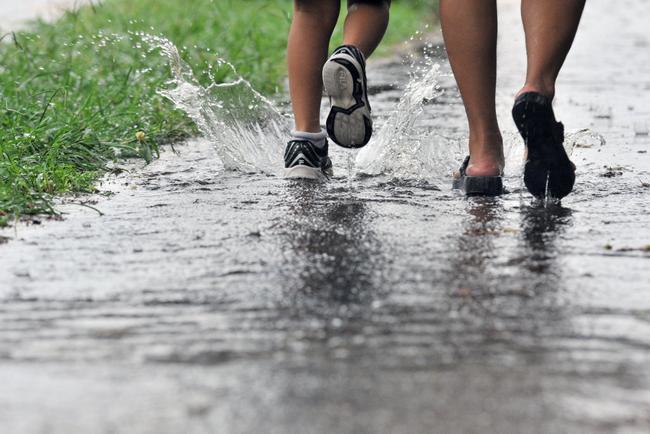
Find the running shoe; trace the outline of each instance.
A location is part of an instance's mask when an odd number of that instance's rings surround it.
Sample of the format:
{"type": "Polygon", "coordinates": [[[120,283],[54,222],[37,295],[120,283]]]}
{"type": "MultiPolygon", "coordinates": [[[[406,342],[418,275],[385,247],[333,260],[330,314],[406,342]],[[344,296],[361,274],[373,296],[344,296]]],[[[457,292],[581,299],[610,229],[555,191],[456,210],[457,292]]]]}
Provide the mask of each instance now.
{"type": "Polygon", "coordinates": [[[348,148],[359,148],[365,146],[370,140],[372,132],[371,108],[368,101],[365,62],[363,54],[354,46],[345,45],[336,49],[323,68],[323,81],[326,94],[330,97],[331,109],[327,119],[326,126],[328,135],[336,144],[348,148]]]}
{"type": "Polygon", "coordinates": [[[287,143],[284,156],[285,164],[285,178],[300,179],[325,180],[333,175],[332,163],[328,155],[328,144],[321,148],[316,146],[308,140],[292,140],[287,143]]]}

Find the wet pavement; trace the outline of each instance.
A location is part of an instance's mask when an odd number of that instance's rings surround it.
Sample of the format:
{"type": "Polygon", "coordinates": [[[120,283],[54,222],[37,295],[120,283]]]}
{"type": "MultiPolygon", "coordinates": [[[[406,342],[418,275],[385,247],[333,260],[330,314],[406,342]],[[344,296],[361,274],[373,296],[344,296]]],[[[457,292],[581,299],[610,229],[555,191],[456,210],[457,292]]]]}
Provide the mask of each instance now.
{"type": "MultiPolygon", "coordinates": [[[[644,0],[588,3],[582,30],[559,84],[556,111],[569,130],[591,129],[575,136],[573,158],[579,167],[576,191],[559,205],[536,204],[521,187],[516,160],[520,149],[508,113],[513,94],[521,84],[524,54],[515,2],[502,1],[499,104],[512,155],[507,195],[497,199],[466,199],[451,190],[448,176],[416,181],[389,175],[346,179],[346,155],[337,149],[333,157],[340,176],[326,185],[290,182],[268,175],[224,172],[210,143],[202,139],[178,146],[179,156],[167,148],[158,161],[106,179],[98,188],[113,193],[75,199],[99,209],[104,215],[75,204],[62,205],[66,220],[1,230],[9,240],[0,249],[0,424],[6,433],[175,433],[179,432],[278,433],[476,433],[647,432],[650,428],[650,177],[648,126],[650,122],[650,32],[643,20],[644,0]]],[[[462,108],[451,77],[443,74],[440,84],[446,93],[426,105],[413,135],[443,137],[449,146],[456,145],[441,166],[455,164],[466,134],[462,108]]],[[[389,122],[408,75],[404,66],[381,61],[370,68],[378,124],[389,122]]]]}
{"type": "Polygon", "coordinates": [[[16,30],[17,28],[24,27],[29,20],[36,19],[52,20],[60,16],[65,9],[78,7],[83,4],[88,4],[93,0],[0,0],[0,30],[4,32],[16,30]]]}

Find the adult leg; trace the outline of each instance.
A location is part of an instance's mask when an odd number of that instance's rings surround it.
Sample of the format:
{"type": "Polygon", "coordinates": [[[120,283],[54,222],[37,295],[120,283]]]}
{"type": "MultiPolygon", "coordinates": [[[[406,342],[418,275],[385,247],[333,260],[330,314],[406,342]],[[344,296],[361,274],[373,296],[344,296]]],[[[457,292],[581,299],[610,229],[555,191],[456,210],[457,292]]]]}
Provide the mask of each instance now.
{"type": "Polygon", "coordinates": [[[320,122],[320,104],[322,93],[322,82],[321,73],[323,65],[327,59],[329,42],[338,18],[340,7],[340,0],[294,0],[294,15],[289,36],[287,58],[291,100],[295,119],[295,126],[297,131],[317,133],[321,131],[320,122]]]}
{"type": "Polygon", "coordinates": [[[348,14],[346,18],[344,29],[344,39],[343,44],[355,46],[363,53],[366,58],[370,56],[382,40],[387,28],[389,20],[389,1],[385,0],[349,0],[348,14]]]}
{"type": "Polygon", "coordinates": [[[526,144],[527,156],[524,171],[524,182],[530,193],[539,198],[551,197],[561,199],[572,191],[575,181],[575,166],[570,160],[563,146],[564,134],[564,127],[557,122],[553,111],[552,102],[555,95],[555,84],[559,73],[573,42],[586,0],[522,0],[522,16],[526,37],[528,67],[526,81],[518,95],[513,108],[513,118],[526,144]]]}
{"type": "Polygon", "coordinates": [[[522,18],[526,35],[527,61],[528,67],[527,71],[526,82],[519,94],[532,91],[540,93],[552,100],[555,94],[555,84],[559,73],[574,40],[585,4],[585,0],[522,0],[522,18]]]}
{"type": "Polygon", "coordinates": [[[497,11],[496,0],[440,0],[440,14],[443,33],[450,62],[464,103],[469,125],[469,147],[471,159],[467,171],[468,176],[492,176],[501,174],[504,164],[503,147],[502,138],[497,120],[495,104],[496,71],[497,19],[497,11]]]}

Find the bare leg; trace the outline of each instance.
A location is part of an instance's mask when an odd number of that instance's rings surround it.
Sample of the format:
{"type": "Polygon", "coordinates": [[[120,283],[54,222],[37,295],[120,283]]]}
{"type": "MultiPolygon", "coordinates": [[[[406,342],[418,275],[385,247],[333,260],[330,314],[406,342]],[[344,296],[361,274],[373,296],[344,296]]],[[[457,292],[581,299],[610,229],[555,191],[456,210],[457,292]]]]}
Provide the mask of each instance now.
{"type": "Polygon", "coordinates": [[[382,40],[387,28],[389,20],[389,6],[388,2],[361,3],[357,1],[349,1],[348,15],[345,22],[344,33],[344,44],[356,46],[363,54],[366,58],[370,56],[382,40]]]}
{"type": "Polygon", "coordinates": [[[555,94],[555,84],[559,73],[573,42],[586,0],[522,0],[522,18],[526,35],[527,60],[528,64],[526,82],[519,94],[532,91],[538,92],[552,99],[555,94]]]}
{"type": "Polygon", "coordinates": [[[340,7],[340,0],[295,0],[294,7],[294,15],[289,36],[288,47],[288,69],[290,89],[293,110],[295,117],[296,130],[306,132],[320,132],[320,104],[322,92],[322,82],[321,73],[323,65],[327,58],[329,41],[338,18],[340,7]]]}
{"type": "Polygon", "coordinates": [[[467,174],[473,176],[491,176],[501,174],[504,166],[503,145],[495,109],[497,21],[497,13],[496,0],[440,0],[440,11],[442,28],[449,59],[464,103],[469,125],[469,147],[471,159],[467,174]]]}

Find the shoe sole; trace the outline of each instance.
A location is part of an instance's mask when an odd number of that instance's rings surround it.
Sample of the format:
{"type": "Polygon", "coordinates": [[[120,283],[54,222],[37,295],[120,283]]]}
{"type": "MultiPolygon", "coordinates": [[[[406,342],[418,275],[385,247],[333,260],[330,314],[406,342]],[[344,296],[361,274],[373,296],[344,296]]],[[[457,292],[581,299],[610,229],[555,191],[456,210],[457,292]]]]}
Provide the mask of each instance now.
{"type": "Polygon", "coordinates": [[[539,199],[544,199],[549,196],[557,199],[561,199],[569,194],[573,189],[575,182],[575,170],[562,144],[553,139],[553,133],[545,128],[540,128],[536,126],[548,124],[551,114],[548,107],[533,102],[523,101],[513,107],[512,116],[527,147],[527,159],[524,170],[524,182],[529,192],[539,199]]]}
{"type": "Polygon", "coordinates": [[[293,167],[285,169],[284,176],[287,179],[306,179],[310,180],[323,181],[327,180],[329,176],[333,174],[331,169],[324,171],[320,169],[304,165],[298,165],[293,167]]]}
{"type": "Polygon", "coordinates": [[[504,189],[502,176],[487,176],[481,177],[465,176],[453,182],[453,189],[460,189],[464,192],[466,196],[498,196],[504,194],[505,190],[504,189]]]}
{"type": "Polygon", "coordinates": [[[327,61],[323,69],[323,80],[325,92],[331,98],[331,109],[326,122],[328,135],[336,144],[348,148],[360,148],[367,144],[372,134],[372,121],[368,103],[365,96],[365,87],[364,78],[359,75],[357,71],[361,70],[360,65],[349,56],[332,58],[327,61]],[[361,95],[355,96],[355,80],[361,80],[361,95]]]}

